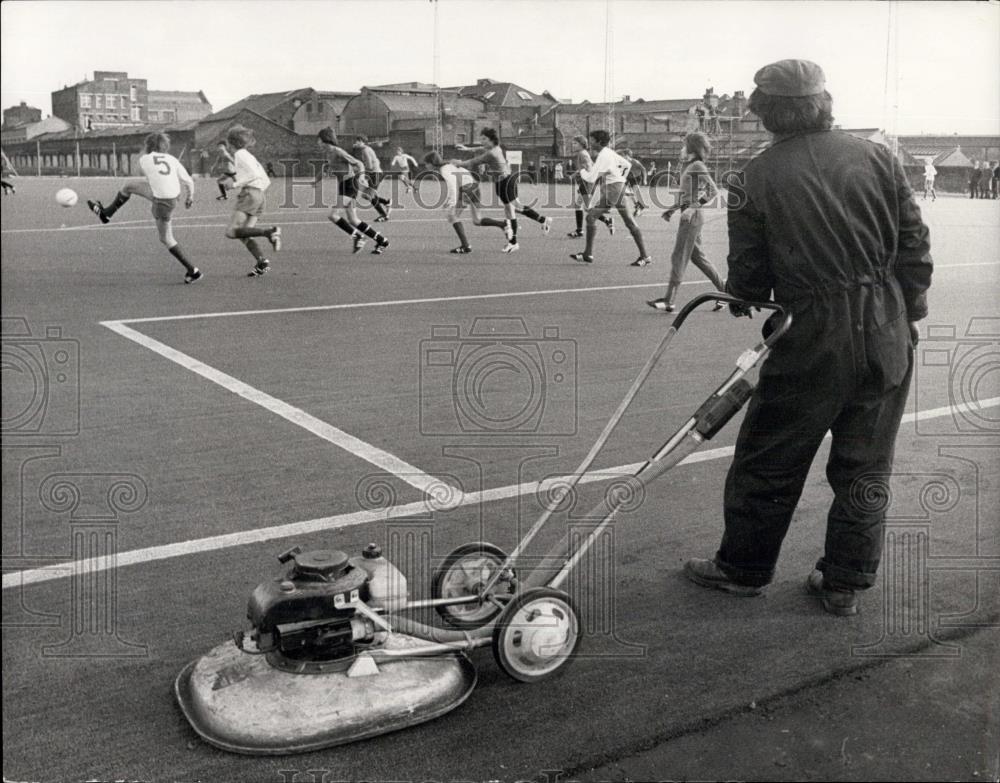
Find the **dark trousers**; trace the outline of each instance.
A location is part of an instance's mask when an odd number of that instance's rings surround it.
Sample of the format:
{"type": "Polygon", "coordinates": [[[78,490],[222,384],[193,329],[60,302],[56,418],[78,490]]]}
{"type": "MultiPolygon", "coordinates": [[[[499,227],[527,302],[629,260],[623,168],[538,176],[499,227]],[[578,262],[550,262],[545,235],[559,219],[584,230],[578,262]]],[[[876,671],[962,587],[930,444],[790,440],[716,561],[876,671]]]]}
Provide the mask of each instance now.
{"type": "Polygon", "coordinates": [[[817,567],[824,572],[827,581],[836,586],[859,589],[873,586],[881,554],[884,522],[895,440],[906,402],[913,364],[912,351],[903,383],[887,392],[867,392],[862,388],[847,399],[836,389],[796,383],[794,378],[762,375],[741,428],[725,489],[725,532],[715,561],[735,582],[762,587],[773,579],[776,562],[813,459],[828,430],[833,434],[826,474],[835,497],[828,514],[824,554],[817,567]]]}

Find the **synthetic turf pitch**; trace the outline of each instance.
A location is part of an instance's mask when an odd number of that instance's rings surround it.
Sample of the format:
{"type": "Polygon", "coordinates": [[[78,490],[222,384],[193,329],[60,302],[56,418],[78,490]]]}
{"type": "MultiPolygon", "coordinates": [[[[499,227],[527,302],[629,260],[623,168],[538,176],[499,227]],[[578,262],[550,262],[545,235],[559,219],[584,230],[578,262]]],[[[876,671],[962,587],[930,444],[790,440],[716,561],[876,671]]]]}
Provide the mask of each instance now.
{"type": "MultiPolygon", "coordinates": [[[[500,231],[466,226],[475,254],[451,257],[456,240],[439,210],[398,209],[383,230],[393,243],[385,256],[351,255],[348,240],[317,208],[279,209],[276,194],[263,221],[284,226],[284,247],[264,279],[244,278],[253,260],[239,244],[222,237],[228,204],[216,202],[211,180],[199,180],[200,200],[190,212],[178,210],[175,234],[206,277],[191,287],[157,240],[145,203],[134,198],[110,227],[99,227],[82,205],[86,197],[110,198],[113,180],[18,179],[18,196],[3,198],[2,305],[4,321],[4,774],[11,779],[322,780],[387,780],[522,779],[550,770],[580,770],[711,724],[745,707],[885,660],[871,653],[955,654],[965,636],[997,621],[997,406],[963,416],[941,415],[953,401],[994,400],[1000,393],[988,322],[971,318],[995,315],[1000,249],[997,203],[945,198],[924,205],[937,263],[930,311],[918,360],[909,412],[932,411],[935,417],[903,425],[891,511],[896,544],[922,562],[867,593],[857,619],[826,617],[802,591],[800,583],[821,549],[827,492],[821,450],[785,547],[776,581],[763,599],[741,601],[695,588],[678,575],[685,557],[712,555],[719,536],[722,480],[737,421],[708,445],[709,458],[680,467],[638,497],[578,590],[588,632],[580,657],[558,679],[525,687],[500,674],[487,650],[475,653],[481,681],[468,703],[439,721],[363,743],[287,759],[249,759],[224,754],[198,741],[174,705],[171,689],[177,670],[242,625],[248,591],[279,569],[273,555],[294,544],[357,551],[370,540],[419,542],[407,568],[415,595],[425,595],[434,561],[462,542],[484,538],[509,548],[539,509],[533,482],[574,469],[670,321],[643,304],[665,285],[676,223],[664,224],[653,210],[640,219],[655,264],[642,270],[627,267],[636,254],[628,234],[600,232],[594,266],[573,263],[572,212],[558,209],[552,235],[521,219],[521,253],[504,256],[500,231]],[[72,558],[100,557],[110,548],[126,566],[74,576],[72,558]],[[81,207],[60,209],[51,195],[65,184],[80,192],[81,207]],[[21,587],[53,562],[67,564],[60,577],[21,587]],[[109,500],[109,486],[137,487],[136,499],[109,500]],[[64,483],[82,488],[80,503],[56,489],[64,483]],[[908,594],[908,577],[927,590],[908,594]],[[428,486],[445,499],[427,504],[428,486]]],[[[645,458],[714,389],[761,324],[706,312],[693,316],[594,466],[607,471],[645,458]]],[[[587,482],[546,538],[575,523],[615,481],[587,482]]],[[[718,209],[706,225],[705,251],[724,270],[725,214],[718,209]]],[[[708,289],[692,267],[682,298],[708,289]]]]}

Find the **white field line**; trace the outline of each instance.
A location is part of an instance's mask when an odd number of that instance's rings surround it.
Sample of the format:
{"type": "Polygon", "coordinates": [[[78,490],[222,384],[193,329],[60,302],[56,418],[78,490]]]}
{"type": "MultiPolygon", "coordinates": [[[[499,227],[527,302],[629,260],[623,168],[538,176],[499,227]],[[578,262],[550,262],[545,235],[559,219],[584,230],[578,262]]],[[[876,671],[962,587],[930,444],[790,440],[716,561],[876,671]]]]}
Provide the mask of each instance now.
{"type": "Polygon", "coordinates": [[[289,404],[133,329],[119,322],[101,322],[106,327],[120,335],[245,399],[256,404],[319,437],[368,462],[433,497],[439,493],[451,493],[459,491],[441,480],[429,475],[395,456],[353,436],[289,404]]]}
{"type": "MultiPolygon", "coordinates": [[[[431,499],[396,506],[385,509],[353,512],[292,523],[126,551],[106,556],[59,563],[38,568],[4,574],[2,581],[3,590],[117,568],[229,548],[281,538],[305,535],[329,530],[411,516],[421,515],[536,493],[552,482],[565,483],[566,476],[466,493],[456,490],[449,502],[438,505],[431,499]]],[[[965,404],[941,407],[905,414],[902,420],[904,424],[944,417],[960,412],[1000,407],[1000,396],[979,401],[975,407],[965,404]]],[[[590,472],[581,477],[581,483],[591,483],[633,473],[643,464],[635,463],[590,472]]],[[[696,453],[683,460],[679,465],[688,465],[731,457],[735,448],[728,446],[696,453]]]]}

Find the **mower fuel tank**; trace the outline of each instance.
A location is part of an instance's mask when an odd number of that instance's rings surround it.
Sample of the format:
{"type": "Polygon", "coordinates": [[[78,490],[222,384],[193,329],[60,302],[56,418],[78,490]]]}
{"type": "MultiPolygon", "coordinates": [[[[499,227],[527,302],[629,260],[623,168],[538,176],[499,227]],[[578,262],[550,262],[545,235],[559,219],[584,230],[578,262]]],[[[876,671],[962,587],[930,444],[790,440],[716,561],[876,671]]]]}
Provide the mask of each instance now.
{"type": "Polygon", "coordinates": [[[406,577],[390,562],[382,554],[382,550],[377,544],[371,543],[364,550],[361,558],[351,558],[350,563],[367,572],[369,577],[368,581],[369,601],[371,606],[390,610],[403,608],[408,600],[408,587],[406,577]]]}

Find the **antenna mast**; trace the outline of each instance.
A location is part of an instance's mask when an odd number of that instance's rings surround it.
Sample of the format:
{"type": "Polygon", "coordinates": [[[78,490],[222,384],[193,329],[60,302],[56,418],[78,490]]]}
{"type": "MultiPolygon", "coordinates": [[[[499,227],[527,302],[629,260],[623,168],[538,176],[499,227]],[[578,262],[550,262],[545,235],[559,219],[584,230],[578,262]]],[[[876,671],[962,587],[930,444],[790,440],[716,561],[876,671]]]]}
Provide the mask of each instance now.
{"type": "Polygon", "coordinates": [[[433,26],[433,73],[432,80],[435,88],[434,97],[435,108],[434,113],[433,150],[443,155],[443,129],[442,120],[443,106],[440,85],[440,41],[438,0],[431,0],[434,9],[433,26]]]}

